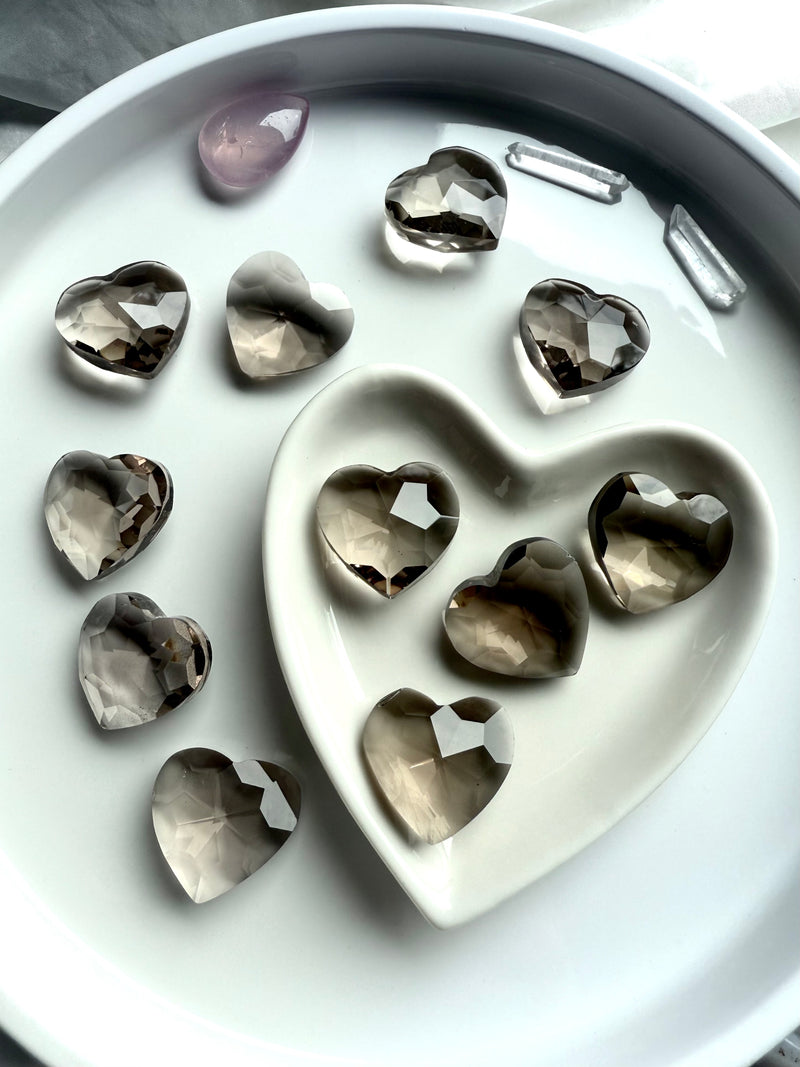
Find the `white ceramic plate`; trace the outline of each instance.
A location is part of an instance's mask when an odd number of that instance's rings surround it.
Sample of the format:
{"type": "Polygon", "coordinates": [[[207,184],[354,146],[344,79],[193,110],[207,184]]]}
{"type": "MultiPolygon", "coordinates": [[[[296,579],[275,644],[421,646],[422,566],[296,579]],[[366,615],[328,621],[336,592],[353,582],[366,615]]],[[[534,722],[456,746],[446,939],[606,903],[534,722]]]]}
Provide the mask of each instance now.
{"type": "Polygon", "coordinates": [[[3,1023],[53,1065],[236,1062],[242,1066],[335,1061],[462,1063],[489,1056],[511,1066],[746,1064],[796,1023],[798,849],[796,540],[797,263],[800,229],[796,171],[756,136],[670,79],[554,31],[510,18],[412,7],[315,13],[235,31],[171,54],[109,85],[48,127],[0,169],[1,313],[6,332],[2,425],[8,496],[3,511],[4,697],[0,728],[0,999],[3,1023]],[[521,448],[547,452],[629,420],[676,419],[720,436],[751,464],[773,503],[781,542],[775,599],[754,658],[723,713],[689,757],[643,804],[595,843],[488,915],[444,934],[423,921],[342,806],[306,739],[280,675],[264,614],[259,530],[270,463],[289,422],[322,386],[361,364],[387,361],[426,368],[465,392],[521,448]],[[469,268],[431,276],[403,268],[385,252],[380,198],[388,180],[442,144],[464,142],[495,157],[520,136],[560,142],[629,171],[636,188],[610,209],[509,173],[511,205],[502,249],[469,268]],[[153,842],[148,812],[151,783],[166,756],[190,744],[285,762],[301,775],[306,794],[299,832],[263,872],[218,901],[195,908],[174,887],[153,842]],[[213,674],[198,700],[149,728],[101,737],[82,703],[73,660],[78,627],[95,598],[129,588],[205,625],[215,646],[213,674]],[[633,299],[647,313],[655,344],[631,379],[595,402],[544,417],[519,376],[511,342],[519,303],[534,280],[578,272],[586,283],[633,299]],[[176,483],[175,511],[157,541],[122,573],[95,588],[67,580],[46,538],[40,492],[55,458],[73,448],[141,451],[167,464],[176,483]],[[150,256],[169,263],[186,277],[194,305],[183,347],[159,379],[141,390],[104,386],[64,359],[51,326],[55,298],[70,281],[150,256]],[[330,280],[347,291],[357,311],[349,345],[323,368],[260,390],[242,386],[229,370],[224,343],[224,294],[229,276],[247,256],[270,247],[288,253],[314,280],[330,280]],[[267,75],[314,96],[309,136],[288,169],[265,190],[226,204],[208,198],[195,172],[193,142],[199,123],[226,96],[267,75]],[[661,245],[661,204],[678,194],[719,240],[751,287],[747,302],[730,317],[707,311],[661,245]]]}

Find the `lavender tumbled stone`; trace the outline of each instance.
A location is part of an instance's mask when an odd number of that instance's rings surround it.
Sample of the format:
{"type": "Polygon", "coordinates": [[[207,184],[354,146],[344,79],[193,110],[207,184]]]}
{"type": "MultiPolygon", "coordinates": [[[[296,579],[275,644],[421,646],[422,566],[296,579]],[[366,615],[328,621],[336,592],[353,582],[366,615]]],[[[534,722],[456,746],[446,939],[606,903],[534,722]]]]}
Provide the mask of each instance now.
{"type": "Polygon", "coordinates": [[[217,179],[227,185],[242,188],[254,186],[270,177],[283,167],[296,151],[306,128],[309,106],[306,98],[274,92],[270,92],[237,99],[215,113],[204,123],[198,138],[199,154],[208,171],[217,179]]]}

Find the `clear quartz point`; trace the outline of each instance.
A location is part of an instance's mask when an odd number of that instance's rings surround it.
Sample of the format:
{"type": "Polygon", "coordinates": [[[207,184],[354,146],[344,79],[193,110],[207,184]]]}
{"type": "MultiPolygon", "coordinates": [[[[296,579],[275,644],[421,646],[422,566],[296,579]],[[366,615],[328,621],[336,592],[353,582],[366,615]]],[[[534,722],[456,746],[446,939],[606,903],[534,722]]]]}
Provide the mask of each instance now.
{"type": "Polygon", "coordinates": [[[746,296],[747,288],[743,280],[682,205],[674,206],[665,230],[664,241],[674,258],[708,306],[717,310],[727,310],[746,296]]]}
{"type": "Polygon", "coordinates": [[[632,614],[641,614],[681,602],[704,588],[724,567],[732,548],[733,528],[729,512],[723,503],[709,494],[675,493],[659,479],[647,474],[634,472],[617,475],[606,484],[592,503],[589,514],[589,533],[596,559],[618,603],[632,614]]]}
{"type": "Polygon", "coordinates": [[[79,680],[94,716],[101,728],[111,730],[141,725],[162,716],[183,703],[202,688],[210,669],[211,649],[207,636],[197,623],[187,617],[167,617],[151,599],[138,593],[119,593],[104,597],[95,604],[84,621],[79,640],[79,680]]]}
{"type": "Polygon", "coordinates": [[[364,464],[341,468],[327,479],[318,496],[317,515],[320,528],[327,542],[347,567],[383,596],[390,598],[403,591],[419,578],[440,558],[455,534],[459,515],[458,499],[451,481],[441,469],[429,463],[409,463],[390,473],[364,464]]]}
{"type": "Polygon", "coordinates": [[[418,691],[406,687],[386,696],[375,705],[364,726],[362,746],[374,786],[399,824],[426,843],[434,845],[454,835],[476,817],[494,797],[509,772],[514,746],[513,728],[507,712],[496,702],[472,696],[441,707],[418,691]]]}
{"type": "Polygon", "coordinates": [[[550,678],[575,674],[580,666],[588,633],[589,607],[585,583],[578,563],[557,543],[545,538],[535,538],[510,545],[489,575],[470,579],[455,590],[444,613],[444,624],[447,636],[456,652],[475,666],[487,671],[524,678],[550,678]]]}
{"type": "Polygon", "coordinates": [[[510,167],[530,175],[561,186],[601,202],[611,204],[619,202],[623,193],[630,185],[625,175],[593,163],[557,146],[545,147],[518,142],[508,145],[506,161],[510,167]]]}
{"type": "Polygon", "coordinates": [[[109,574],[134,558],[158,533],[171,511],[173,498],[172,481],[166,468],[147,458],[131,454],[121,454],[110,458],[88,451],[74,451],[61,457],[49,475],[44,494],[44,513],[49,532],[57,549],[84,579],[89,580],[109,574]]]}
{"type": "Polygon", "coordinates": [[[301,808],[301,789],[291,772],[276,764],[252,759],[235,763],[217,751],[195,747],[177,753],[167,760],[156,778],[152,798],[152,816],[155,833],[163,855],[180,884],[193,901],[201,903],[219,896],[245,880],[275,855],[296,828],[301,808]]]}
{"type": "Polygon", "coordinates": [[[340,289],[327,283],[310,283],[292,260],[281,253],[271,251],[253,255],[239,267],[230,280],[227,295],[227,324],[235,357],[241,371],[251,379],[262,380],[307,369],[323,363],[340,349],[350,337],[354,323],[354,314],[348,299],[340,289]]]}
{"type": "Polygon", "coordinates": [[[492,250],[497,248],[505,218],[507,189],[504,177],[493,161],[472,150],[457,146],[438,150],[432,154],[426,164],[407,170],[395,178],[388,186],[385,197],[386,218],[398,234],[410,242],[438,252],[457,253],[492,250]]]}

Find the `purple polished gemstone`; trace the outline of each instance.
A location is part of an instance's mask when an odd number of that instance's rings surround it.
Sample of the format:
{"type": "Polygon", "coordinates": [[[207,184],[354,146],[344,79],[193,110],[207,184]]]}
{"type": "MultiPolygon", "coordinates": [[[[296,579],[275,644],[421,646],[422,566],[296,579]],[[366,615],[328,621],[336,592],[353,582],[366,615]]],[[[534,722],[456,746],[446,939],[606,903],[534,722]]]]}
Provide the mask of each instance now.
{"type": "Polygon", "coordinates": [[[274,92],[239,98],[213,114],[204,124],[197,139],[200,157],[211,174],[226,185],[242,188],[253,186],[267,179],[283,167],[295,152],[304,134],[308,116],[308,101],[302,97],[274,92]]]}

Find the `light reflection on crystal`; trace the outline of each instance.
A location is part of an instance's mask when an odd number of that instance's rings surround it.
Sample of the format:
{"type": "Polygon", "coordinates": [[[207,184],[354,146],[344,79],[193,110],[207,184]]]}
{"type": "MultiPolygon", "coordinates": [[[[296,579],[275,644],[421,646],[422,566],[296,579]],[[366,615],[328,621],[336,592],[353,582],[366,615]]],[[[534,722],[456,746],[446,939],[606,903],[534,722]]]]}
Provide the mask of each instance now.
{"type": "Polygon", "coordinates": [[[292,774],[276,764],[250,759],[236,763],[214,750],[195,748],[174,754],[162,767],[155,782],[152,800],[153,825],[159,845],[176,878],[193,901],[200,903],[215,898],[245,880],[275,855],[297,826],[301,805],[300,786],[292,774]]]}
{"type": "Polygon", "coordinates": [[[386,216],[398,233],[408,241],[439,252],[456,253],[493,250],[497,247],[505,218],[506,204],[506,183],[500,171],[492,161],[483,155],[462,147],[450,147],[434,152],[425,165],[409,169],[396,177],[388,186],[385,199],[386,216]]]}
{"type": "Polygon", "coordinates": [[[531,363],[562,397],[574,397],[605,389],[629,373],[646,353],[650,339],[649,329],[641,312],[629,302],[615,295],[599,295],[583,285],[563,279],[548,279],[534,285],[528,293],[521,309],[519,325],[520,336],[531,363]]]}
{"type": "Polygon", "coordinates": [[[289,161],[299,146],[306,128],[309,106],[305,98],[287,94],[266,92],[235,100],[217,111],[203,123],[198,139],[199,154],[208,171],[219,181],[236,188],[247,188],[259,184],[276,173],[289,161]]]}
{"type": "Polygon", "coordinates": [[[665,229],[664,241],[676,261],[709,307],[719,310],[726,310],[745,297],[747,290],[745,283],[696,222],[681,205],[675,205],[665,229]]]}
{"type": "Polygon", "coordinates": [[[87,616],[81,629],[79,645],[79,681],[98,724],[104,729],[128,728],[150,722],[182,704],[202,688],[210,669],[211,650],[208,638],[195,621],[185,617],[167,617],[153,601],[139,593],[121,593],[108,595],[97,602],[87,616]]]}
{"type": "Polygon", "coordinates": [[[44,511],[48,529],[56,547],[82,577],[89,580],[108,574],[133,559],[158,533],[171,511],[173,498],[171,477],[162,465],[140,456],[124,454],[108,458],[90,451],[74,451],[61,457],[49,475],[44,494],[44,511]]]}
{"type": "Polygon", "coordinates": [[[544,147],[518,142],[508,145],[506,160],[508,165],[520,171],[561,186],[606,204],[618,203],[629,184],[625,175],[586,160],[562,148],[553,146],[544,147]]]}
{"type": "Polygon", "coordinates": [[[472,696],[442,707],[420,692],[405,687],[379,700],[367,719],[363,734],[363,749],[373,782],[394,816],[417,837],[431,845],[448,839],[475,818],[496,794],[509,772],[514,746],[513,729],[507,712],[496,702],[472,696]]]}
{"type": "Polygon", "coordinates": [[[635,472],[617,475],[608,482],[593,501],[589,514],[589,532],[595,556],[618,602],[631,613],[640,614],[681,602],[704,588],[725,566],[732,546],[733,530],[730,515],[724,504],[709,494],[675,493],[659,479],[646,474],[635,472]]]}
{"type": "Polygon", "coordinates": [[[445,630],[454,650],[475,666],[488,671],[525,678],[559,677],[576,673],[582,660],[588,629],[589,613],[587,592],[579,565],[560,545],[546,538],[536,538],[515,543],[505,552],[490,575],[470,579],[455,590],[444,613],[445,630]]]}
{"type": "Polygon", "coordinates": [[[407,588],[437,561],[450,543],[458,525],[459,507],[455,491],[447,475],[437,467],[422,462],[407,464],[390,473],[365,465],[354,465],[337,470],[323,485],[317,501],[317,518],[324,537],[334,551],[351,570],[382,595],[391,598],[407,588]]]}
{"type": "Polygon", "coordinates": [[[327,283],[310,283],[289,257],[275,251],[256,254],[243,263],[232,276],[227,292],[227,322],[235,357],[241,370],[251,379],[261,380],[310,368],[324,362],[344,345],[352,334],[354,315],[350,303],[340,289],[327,283]]]}

